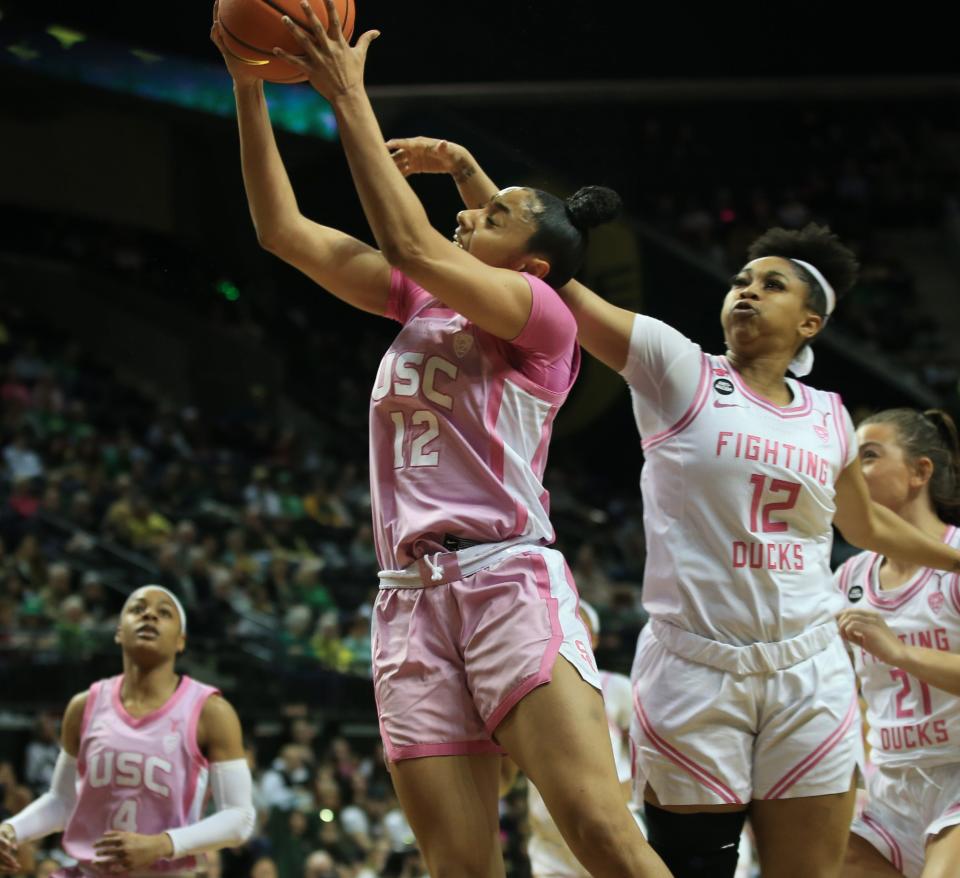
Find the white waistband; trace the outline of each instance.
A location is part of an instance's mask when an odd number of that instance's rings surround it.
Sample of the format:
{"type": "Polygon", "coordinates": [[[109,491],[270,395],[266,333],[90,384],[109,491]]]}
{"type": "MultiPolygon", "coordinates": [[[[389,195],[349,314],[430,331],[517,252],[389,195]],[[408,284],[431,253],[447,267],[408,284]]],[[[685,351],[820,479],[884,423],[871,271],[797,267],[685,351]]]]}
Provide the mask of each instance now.
{"type": "Polygon", "coordinates": [[[530,543],[525,537],[515,540],[496,543],[481,543],[458,551],[433,553],[414,562],[403,570],[383,570],[378,573],[380,588],[420,588],[443,584],[469,576],[496,563],[509,556],[542,549],[541,545],[530,543]]]}
{"type": "Polygon", "coordinates": [[[649,623],[652,636],[668,650],[689,660],[740,675],[771,673],[798,664],[827,648],[840,635],[836,623],[832,621],[817,626],[793,638],[781,641],[756,643],[740,646],[715,641],[685,630],[659,619],[651,619],[649,623]]]}

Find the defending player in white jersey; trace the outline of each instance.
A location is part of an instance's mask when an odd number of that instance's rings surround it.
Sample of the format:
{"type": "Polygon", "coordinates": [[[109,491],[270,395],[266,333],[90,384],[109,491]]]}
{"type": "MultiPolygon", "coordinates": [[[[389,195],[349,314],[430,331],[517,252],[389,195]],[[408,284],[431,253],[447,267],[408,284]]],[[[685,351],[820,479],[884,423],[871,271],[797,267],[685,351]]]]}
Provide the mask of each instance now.
{"type": "MultiPolygon", "coordinates": [[[[857,725],[855,678],[833,618],[840,606],[828,563],[834,522],[850,543],[911,563],[950,570],[960,570],[960,552],[927,536],[871,500],[860,469],[852,423],[838,396],[798,382],[812,367],[811,343],[857,275],[854,255],[827,228],[811,225],[801,231],[771,229],[750,245],[749,260],[732,280],[720,313],[728,353],[714,357],[665,323],[613,306],[574,280],[560,291],[576,318],[581,345],[627,379],[645,455],[642,481],[647,547],[643,601],[652,619],[641,634],[633,670],[637,775],[644,797],[649,840],[677,878],[723,878],[735,873],[738,842],[748,808],[764,878],[840,874],[854,802],[853,772],[862,747],[857,725]]],[[[439,151],[438,143],[424,138],[406,142],[406,161],[439,151]]]]}
{"type": "Polygon", "coordinates": [[[61,878],[114,875],[190,876],[198,870],[196,854],[243,843],[253,830],[252,780],[243,749],[240,723],[232,706],[214,689],[174,672],[175,658],[185,648],[186,616],[178,598],[161,586],[147,585],[130,595],[121,613],[116,639],[123,652],[123,675],[99,681],[70,701],[63,720],[60,751],[50,790],[0,826],[0,871],[18,871],[17,845],[63,830],[63,848],[79,865],[56,873],[61,878]],[[209,782],[217,811],[206,818],[200,818],[209,782]]]}
{"type": "Polygon", "coordinates": [[[624,808],[609,751],[598,678],[584,626],[576,615],[577,592],[562,555],[547,546],[554,538],[542,481],[553,421],[580,367],[575,321],[554,290],[576,272],[586,246],[586,231],[614,215],[620,199],[609,190],[590,186],[565,201],[538,190],[512,186],[459,213],[454,242],[431,227],[421,203],[391,161],[363,84],[364,61],[375,33],[367,32],[352,49],[344,40],[332,1],[327,3],[328,27],[303,3],[299,21],[284,17],[304,54],[283,54],[333,106],[354,183],[380,251],[302,216],[274,140],[260,82],[238,58],[224,51],[217,22],[211,31],[234,81],[245,187],[258,237],[266,248],[357,308],[395,319],[402,327],[380,365],[370,406],[371,498],[381,582],[372,622],[374,683],[381,732],[399,798],[433,875],[504,875],[497,810],[500,757],[505,750],[539,786],[573,850],[595,876],[664,876],[668,873],[624,808]],[[592,778],[588,790],[577,787],[582,777],[592,778]]]}
{"type": "MultiPolygon", "coordinates": [[[[867,551],[847,561],[836,573],[836,581],[847,607],[839,616],[841,634],[850,642],[867,710],[868,738],[872,765],[868,774],[866,806],[853,822],[844,873],[845,878],[884,878],[903,874],[911,878],[943,878],[957,874],[960,861],[960,676],[960,580],[957,575],[901,563],[867,551]]],[[[867,418],[858,429],[861,465],[873,498],[936,539],[960,548],[960,485],[957,480],[960,457],[955,426],[948,415],[936,409],[923,413],[909,409],[892,409],[867,418]]]]}

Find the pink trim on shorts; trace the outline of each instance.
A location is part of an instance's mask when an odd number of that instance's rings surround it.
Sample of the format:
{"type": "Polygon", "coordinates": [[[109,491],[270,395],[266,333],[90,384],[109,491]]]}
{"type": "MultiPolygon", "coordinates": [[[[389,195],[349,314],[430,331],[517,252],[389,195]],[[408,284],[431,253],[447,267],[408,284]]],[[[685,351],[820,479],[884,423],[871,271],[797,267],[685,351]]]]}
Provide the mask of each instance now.
{"type": "Polygon", "coordinates": [[[390,761],[395,762],[407,759],[427,757],[495,754],[503,754],[506,752],[495,742],[491,740],[416,744],[398,747],[391,744],[388,737],[384,733],[384,743],[390,761]]]}
{"type": "Polygon", "coordinates": [[[538,591],[548,610],[551,630],[551,635],[542,659],[539,672],[526,678],[505,698],[491,715],[485,724],[486,729],[492,734],[510,710],[524,697],[534,689],[549,682],[552,678],[552,671],[564,637],[559,615],[559,601],[552,595],[549,569],[543,556],[538,553],[530,553],[529,559],[535,573],[538,591]]]}
{"type": "Polygon", "coordinates": [[[902,872],[903,868],[902,856],[900,848],[895,839],[877,820],[865,812],[860,815],[862,821],[886,842],[890,853],[890,861],[895,869],[902,872]]]}
{"type": "MultiPolygon", "coordinates": [[[[394,745],[391,741],[382,719],[378,717],[378,722],[383,743],[386,757],[389,762],[398,762],[406,759],[436,756],[447,756],[470,755],[489,753],[495,753],[504,754],[504,750],[492,740],[459,742],[433,743],[398,746],[394,745]]],[[[379,715],[379,700],[375,696],[378,706],[379,715]]]]}
{"type": "Polygon", "coordinates": [[[837,728],[812,752],[792,768],[780,779],[774,785],[763,799],[768,800],[780,798],[783,794],[827,756],[837,745],[851,725],[855,717],[859,715],[858,698],[854,695],[845,717],[837,728]]]}
{"type": "Polygon", "coordinates": [[[699,383],[692,403],[682,417],[672,426],[642,441],[641,446],[644,451],[651,449],[683,431],[696,417],[704,406],[709,394],[709,381],[711,370],[708,356],[701,353],[701,370],[699,383]]]}
{"type": "Polygon", "coordinates": [[[801,400],[798,404],[787,407],[780,407],[753,392],[742,379],[739,374],[726,357],[722,355],[721,359],[729,365],[729,370],[734,382],[743,395],[760,407],[774,414],[783,419],[791,419],[808,416],[812,410],[812,397],[805,385],[798,381],[796,382],[800,390],[801,400]]]}
{"type": "Polygon", "coordinates": [[[658,735],[654,730],[642,706],[638,697],[634,694],[634,704],[643,730],[650,741],[659,752],[669,760],[683,769],[702,785],[708,788],[729,804],[745,804],[742,800],[721,781],[691,759],[683,754],[658,735]]]}
{"type": "Polygon", "coordinates": [[[416,318],[424,318],[437,317],[448,318],[458,316],[458,312],[446,307],[425,307],[415,314],[416,318]]]}
{"type": "Polygon", "coordinates": [[[841,448],[841,457],[840,466],[838,472],[843,470],[847,464],[848,442],[845,427],[845,421],[842,417],[842,400],[838,393],[829,393],[834,416],[836,424],[836,428],[841,448]]]}

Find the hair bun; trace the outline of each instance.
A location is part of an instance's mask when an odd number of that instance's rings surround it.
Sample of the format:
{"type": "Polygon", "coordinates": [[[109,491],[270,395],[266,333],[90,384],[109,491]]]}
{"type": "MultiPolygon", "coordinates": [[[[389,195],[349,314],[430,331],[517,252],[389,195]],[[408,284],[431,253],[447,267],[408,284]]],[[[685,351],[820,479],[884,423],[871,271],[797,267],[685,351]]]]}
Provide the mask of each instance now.
{"type": "Polygon", "coordinates": [[[622,202],[618,194],[610,188],[599,186],[588,186],[580,189],[565,201],[566,210],[572,224],[577,228],[584,231],[609,221],[616,217],[621,210],[622,202]]]}

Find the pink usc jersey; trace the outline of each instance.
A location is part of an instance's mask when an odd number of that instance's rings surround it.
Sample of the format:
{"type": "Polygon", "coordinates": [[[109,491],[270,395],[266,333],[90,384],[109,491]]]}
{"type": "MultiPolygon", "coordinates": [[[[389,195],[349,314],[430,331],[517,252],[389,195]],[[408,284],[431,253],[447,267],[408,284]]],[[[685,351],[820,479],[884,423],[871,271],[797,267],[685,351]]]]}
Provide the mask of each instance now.
{"type": "Polygon", "coordinates": [[[857,454],[853,425],[838,395],[819,391],[788,377],[794,400],[782,409],[752,392],[724,356],[706,356],[696,344],[660,321],[636,315],[625,375],[630,387],[645,459],[641,479],[647,547],[643,602],[650,615],[714,641],[735,645],[788,640],[819,624],[832,624],[834,614],[840,609],[829,565],[836,479],[857,454]]]}
{"type": "Polygon", "coordinates": [[[387,314],[404,325],[381,362],[372,395],[370,413],[371,500],[378,561],[382,569],[402,569],[427,553],[439,551],[445,534],[482,542],[523,541],[551,543],[555,536],[549,520],[549,497],[542,484],[553,421],[580,369],[575,320],[554,291],[539,279],[525,274],[533,294],[531,316],[519,337],[508,343],[486,333],[395,270],[387,314]]]}
{"type": "MultiPolygon", "coordinates": [[[[82,721],[78,759],[78,794],[76,808],[68,820],[63,837],[63,849],[88,869],[96,856],[92,844],[111,829],[152,835],[199,821],[207,787],[208,764],[196,744],[197,723],[206,700],[218,690],[184,676],[166,705],[139,719],[128,714],[120,701],[122,675],[94,683],[90,688],[82,721]]],[[[171,861],[159,861],[149,872],[178,872],[194,870],[196,863],[192,856],[171,861]]]]}
{"type": "MultiPolygon", "coordinates": [[[[871,760],[878,765],[898,767],[915,766],[926,767],[960,762],[960,699],[911,676],[901,669],[887,664],[856,646],[851,645],[863,697],[867,703],[868,741],[871,747],[871,760]]],[[[893,589],[881,590],[878,578],[883,557],[871,552],[863,552],[846,561],[836,572],[836,583],[847,607],[877,612],[901,640],[909,645],[952,652],[960,652],[960,579],[957,574],[922,568],[909,581],[893,589]]],[[[960,549],[960,531],[951,525],[943,542],[960,549]]]]}

